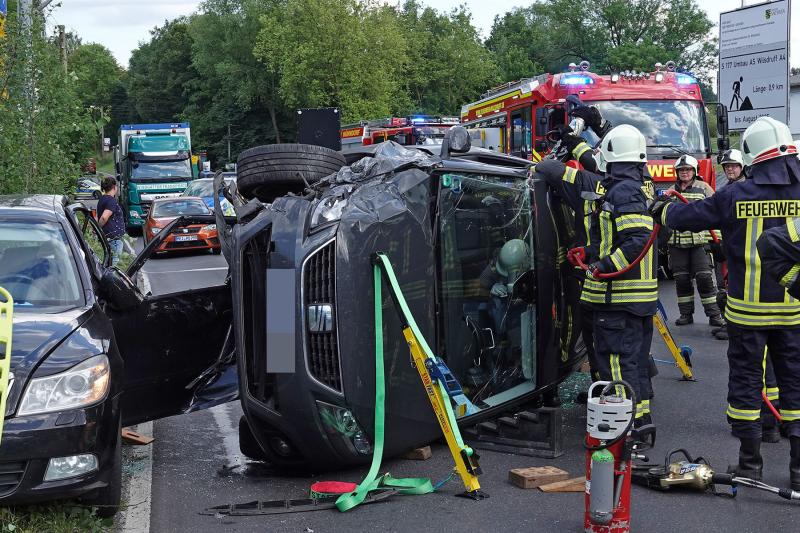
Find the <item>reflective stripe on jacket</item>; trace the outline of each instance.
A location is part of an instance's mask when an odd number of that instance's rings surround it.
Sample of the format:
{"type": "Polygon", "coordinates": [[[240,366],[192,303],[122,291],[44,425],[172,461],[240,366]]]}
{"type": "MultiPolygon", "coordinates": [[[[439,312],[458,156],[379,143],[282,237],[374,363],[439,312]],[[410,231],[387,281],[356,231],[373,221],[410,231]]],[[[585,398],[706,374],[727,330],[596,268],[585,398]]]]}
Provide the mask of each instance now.
{"type": "MultiPolygon", "coordinates": [[[[670,245],[678,247],[691,247],[704,245],[711,241],[709,232],[704,230],[699,232],[683,231],[674,231],[669,241],[670,245]]],[[[694,179],[691,185],[684,191],[679,191],[690,203],[705,199],[712,196],[714,192],[712,188],[706,183],[699,179],[694,179]]],[[[672,185],[668,190],[677,190],[676,185],[672,185]]]]}
{"type": "Polygon", "coordinates": [[[675,203],[669,204],[662,213],[662,220],[668,227],[683,231],[699,231],[711,228],[721,228],[726,236],[723,245],[728,267],[728,290],[726,319],[743,328],[789,328],[800,327],[800,301],[790,295],[775,277],[764,271],[757,247],[758,238],[767,230],[793,223],[793,218],[800,218],[800,161],[794,155],[777,158],[752,166],[750,178],[729,185],[709,198],[686,205],[675,203]]]}

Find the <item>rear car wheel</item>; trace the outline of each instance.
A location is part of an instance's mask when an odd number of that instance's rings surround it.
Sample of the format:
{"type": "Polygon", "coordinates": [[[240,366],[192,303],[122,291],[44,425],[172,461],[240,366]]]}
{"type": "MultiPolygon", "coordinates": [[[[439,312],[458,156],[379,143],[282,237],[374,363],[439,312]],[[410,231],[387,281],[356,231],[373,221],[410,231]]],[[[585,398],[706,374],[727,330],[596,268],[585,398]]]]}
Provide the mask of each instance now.
{"type": "Polygon", "coordinates": [[[116,441],[111,470],[109,474],[109,481],[106,487],[97,491],[93,496],[82,498],[81,501],[84,505],[96,507],[96,516],[103,518],[113,517],[118,512],[121,500],[121,488],[122,484],[121,463],[121,427],[117,427],[116,441]]]}
{"type": "Polygon", "coordinates": [[[272,202],[275,198],[290,192],[302,192],[307,183],[312,184],[320,179],[338,171],[346,163],[342,154],[324,147],[300,144],[274,144],[255,147],[240,153],[237,163],[237,186],[240,193],[247,198],[256,198],[263,202],[272,202]]]}
{"type": "Polygon", "coordinates": [[[99,200],[101,197],[102,196],[100,191],[96,190],[94,191],[93,191],[92,195],[94,199],[99,200]]]}

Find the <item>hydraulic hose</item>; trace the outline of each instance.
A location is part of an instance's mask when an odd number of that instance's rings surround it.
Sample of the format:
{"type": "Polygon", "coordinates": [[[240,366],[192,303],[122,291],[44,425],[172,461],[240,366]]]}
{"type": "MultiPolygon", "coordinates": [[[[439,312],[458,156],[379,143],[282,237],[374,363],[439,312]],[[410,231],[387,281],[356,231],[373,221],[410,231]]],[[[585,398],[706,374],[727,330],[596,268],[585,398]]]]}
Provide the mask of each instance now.
{"type": "MultiPolygon", "coordinates": [[[[597,279],[605,279],[614,278],[623,275],[631,270],[638,265],[651,249],[662,227],[660,223],[655,222],[651,234],[643,249],[637,257],[625,267],[616,271],[607,273],[603,273],[595,271],[592,275],[597,279]]],[[[664,195],[675,197],[684,203],[689,204],[688,200],[676,190],[667,190],[664,195]]],[[[588,272],[590,268],[578,257],[573,255],[572,257],[575,262],[582,269],[588,272]]],[[[710,230],[710,234],[714,243],[720,243],[719,239],[714,230],[710,230]]],[[[723,262],[723,273],[725,276],[725,266],[723,262]]]]}

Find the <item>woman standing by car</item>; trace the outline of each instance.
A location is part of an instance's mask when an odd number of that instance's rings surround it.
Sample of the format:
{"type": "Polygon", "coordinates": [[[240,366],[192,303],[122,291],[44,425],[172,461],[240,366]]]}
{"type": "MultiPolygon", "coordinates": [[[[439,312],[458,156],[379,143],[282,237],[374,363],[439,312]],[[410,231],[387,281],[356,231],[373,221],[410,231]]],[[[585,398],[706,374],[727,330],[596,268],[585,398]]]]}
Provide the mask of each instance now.
{"type": "Polygon", "coordinates": [[[109,244],[112,254],[112,265],[116,266],[119,261],[123,248],[123,243],[122,238],[125,232],[125,226],[122,209],[116,198],[118,189],[116,179],[110,176],[103,179],[101,185],[103,195],[98,202],[96,210],[99,224],[102,228],[105,236],[109,244]]]}

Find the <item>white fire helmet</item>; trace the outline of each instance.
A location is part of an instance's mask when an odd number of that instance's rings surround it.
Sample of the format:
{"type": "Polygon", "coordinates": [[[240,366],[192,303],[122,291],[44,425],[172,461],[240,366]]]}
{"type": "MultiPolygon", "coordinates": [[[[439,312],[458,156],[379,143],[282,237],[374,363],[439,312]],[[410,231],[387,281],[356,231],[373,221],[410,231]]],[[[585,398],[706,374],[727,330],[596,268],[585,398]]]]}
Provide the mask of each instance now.
{"type": "Polygon", "coordinates": [[[732,164],[739,164],[743,169],[744,165],[742,154],[739,150],[735,149],[730,149],[723,152],[720,162],[721,165],[732,164]]]}
{"type": "Polygon", "coordinates": [[[646,139],[636,127],[630,125],[624,124],[612,128],[603,138],[600,147],[598,161],[598,165],[604,171],[607,163],[623,162],[640,163],[647,163],[646,144],[646,139]]]}
{"type": "Polygon", "coordinates": [[[674,168],[676,171],[682,168],[692,168],[694,171],[694,175],[697,176],[698,174],[698,168],[699,164],[697,159],[690,155],[685,154],[678,158],[674,164],[674,168]]]}
{"type": "Polygon", "coordinates": [[[748,166],[760,163],[778,157],[797,154],[797,148],[794,143],[789,127],[785,124],[769,117],[760,117],[750,126],[744,132],[741,139],[741,146],[743,154],[743,162],[748,166]]]}

